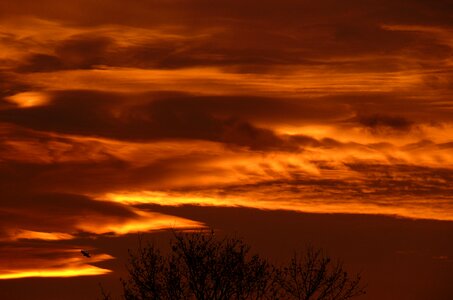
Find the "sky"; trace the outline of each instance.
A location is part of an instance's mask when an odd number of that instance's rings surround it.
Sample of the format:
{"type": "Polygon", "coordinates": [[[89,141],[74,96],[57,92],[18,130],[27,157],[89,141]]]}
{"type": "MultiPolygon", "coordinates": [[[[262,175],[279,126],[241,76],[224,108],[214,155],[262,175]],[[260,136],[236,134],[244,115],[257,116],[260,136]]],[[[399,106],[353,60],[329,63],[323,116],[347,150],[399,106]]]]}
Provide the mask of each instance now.
{"type": "Polygon", "coordinates": [[[165,0],[99,1],[80,0],[54,1],[0,0],[0,299],[49,299],[97,297],[99,281],[118,292],[118,278],[124,275],[128,249],[137,246],[137,232],[165,243],[169,229],[212,227],[222,232],[242,234],[257,250],[277,259],[309,242],[343,259],[353,270],[362,271],[369,290],[364,299],[451,299],[453,293],[453,84],[453,4],[448,0],[313,1],[303,0],[165,0]],[[89,260],[80,255],[80,248],[94,253],[89,260]]]}

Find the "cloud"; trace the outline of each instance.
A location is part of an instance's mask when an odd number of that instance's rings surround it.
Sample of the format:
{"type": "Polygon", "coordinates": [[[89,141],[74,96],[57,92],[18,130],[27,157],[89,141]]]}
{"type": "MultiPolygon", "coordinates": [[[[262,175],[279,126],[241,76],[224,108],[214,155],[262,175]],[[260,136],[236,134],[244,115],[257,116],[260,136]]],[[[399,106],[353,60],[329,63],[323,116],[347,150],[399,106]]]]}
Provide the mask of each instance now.
{"type": "Polygon", "coordinates": [[[11,96],[13,96],[22,92],[26,92],[32,88],[32,84],[27,84],[16,80],[14,76],[7,72],[2,72],[0,69],[0,110],[5,108],[9,108],[11,106],[9,102],[4,98],[11,96]]]}
{"type": "MultiPolygon", "coordinates": [[[[339,1],[261,0],[239,1],[217,0],[214,6],[209,0],[133,1],[128,2],[75,0],[61,2],[49,1],[0,0],[0,187],[2,194],[0,213],[0,255],[6,262],[18,252],[18,258],[0,269],[0,279],[38,276],[37,269],[43,268],[42,276],[71,276],[105,274],[108,268],[86,264],[78,252],[83,245],[98,242],[100,238],[126,238],[129,233],[204,226],[189,219],[155,212],[152,208],[173,211],[184,205],[209,206],[217,212],[223,207],[237,206],[265,210],[290,210],[298,212],[327,213],[379,214],[418,219],[451,220],[452,142],[453,131],[452,80],[453,26],[450,1],[339,1]]],[[[97,264],[112,258],[91,247],[97,264]]]]}
{"type": "Polygon", "coordinates": [[[450,187],[444,184],[452,179],[453,173],[451,169],[419,167],[404,165],[394,166],[369,164],[355,162],[342,167],[323,168],[319,177],[295,171],[290,178],[284,178],[243,183],[239,182],[210,188],[206,187],[177,189],[171,192],[135,191],[110,193],[103,197],[114,202],[147,205],[179,206],[186,205],[229,207],[245,207],[269,210],[283,210],[318,213],[345,213],[390,215],[407,218],[419,219],[452,220],[450,212],[453,206],[447,195],[452,192],[450,187]],[[431,207],[429,211],[425,210],[427,206],[431,207]]]}
{"type": "Polygon", "coordinates": [[[296,66],[314,66],[347,71],[399,71],[430,68],[443,69],[438,61],[448,62],[452,50],[448,40],[451,35],[451,24],[440,7],[428,6],[421,3],[411,3],[412,16],[419,15],[419,19],[407,20],[405,14],[395,14],[395,10],[408,9],[400,3],[388,3],[385,9],[372,3],[338,4],[332,1],[311,4],[306,2],[283,1],[276,12],[274,3],[249,1],[240,5],[221,0],[215,7],[204,1],[198,1],[170,2],[150,5],[141,1],[121,8],[113,4],[72,1],[65,7],[48,3],[54,9],[42,11],[41,7],[24,3],[18,6],[9,4],[4,10],[22,16],[14,19],[4,18],[5,27],[4,40],[10,54],[8,59],[16,62],[16,72],[48,72],[61,70],[92,69],[101,66],[150,69],[175,69],[201,67],[219,67],[241,73],[273,73],[296,66]],[[429,28],[437,30],[437,34],[429,34],[419,28],[429,28]],[[418,30],[405,28],[413,24],[418,24],[418,30]],[[73,13],[82,7],[86,14],[73,13]],[[121,10],[121,18],[114,17],[117,10],[121,10]],[[28,8],[30,13],[23,15],[28,8]],[[106,15],[97,13],[102,10],[106,15]]]}
{"type": "Polygon", "coordinates": [[[52,71],[61,70],[65,68],[61,60],[57,57],[52,55],[42,54],[33,54],[27,58],[25,62],[18,66],[16,70],[19,72],[48,72],[52,71]]]}
{"type": "Polygon", "coordinates": [[[97,253],[92,255],[92,259],[88,262],[80,255],[80,250],[76,247],[64,246],[60,245],[56,247],[49,247],[49,245],[29,244],[17,244],[13,246],[3,245],[0,255],[2,257],[8,258],[8,263],[4,264],[0,267],[0,280],[33,277],[63,277],[90,276],[106,274],[111,272],[110,270],[93,265],[97,263],[112,259],[114,258],[107,254],[97,253]]]}
{"type": "Polygon", "coordinates": [[[414,125],[411,121],[403,117],[398,116],[380,115],[374,114],[376,115],[360,116],[358,118],[358,122],[365,127],[369,129],[372,133],[381,134],[387,134],[392,131],[399,133],[406,133],[412,129],[414,125]]]}
{"type": "MultiPolygon", "coordinates": [[[[262,102],[254,98],[199,98],[185,97],[173,99],[151,100],[138,104],[128,103],[129,98],[119,94],[84,91],[67,91],[57,93],[52,97],[49,104],[10,109],[0,110],[0,120],[28,127],[37,130],[130,140],[187,139],[221,142],[228,144],[248,147],[252,149],[261,150],[270,149],[297,150],[297,144],[276,134],[271,130],[257,127],[240,117],[251,117],[255,106],[264,118],[272,116],[272,109],[279,110],[282,118],[286,111],[290,113],[293,107],[302,113],[304,107],[294,102],[289,102],[283,107],[279,102],[264,98],[262,102]]],[[[294,118],[298,114],[293,112],[294,118]]]]}
{"type": "Polygon", "coordinates": [[[255,150],[300,151],[306,143],[317,144],[316,140],[307,141],[313,137],[318,140],[328,139],[332,136],[344,143],[360,141],[366,133],[378,135],[373,142],[413,142],[447,130],[451,123],[451,110],[445,109],[445,103],[440,100],[429,102],[423,99],[415,100],[402,95],[397,95],[376,93],[308,98],[263,97],[238,95],[222,96],[202,96],[173,92],[131,94],[80,90],[68,90],[48,93],[20,93],[5,99],[16,99],[19,107],[7,106],[0,112],[0,121],[11,123],[34,130],[64,134],[114,139],[135,142],[174,140],[219,142],[229,146],[239,146],[255,150]],[[315,134],[310,127],[317,127],[327,126],[336,130],[324,135],[315,134]],[[392,139],[392,135],[409,132],[404,141],[392,139]],[[365,128],[365,133],[361,136],[354,132],[354,128],[365,128]],[[36,95],[48,102],[35,102],[36,95]]]}
{"type": "Polygon", "coordinates": [[[104,57],[107,53],[109,47],[113,47],[113,42],[110,38],[102,36],[82,35],[76,35],[62,41],[55,47],[54,51],[55,55],[41,54],[39,53],[33,54],[26,59],[26,61],[17,67],[17,72],[49,72],[70,69],[87,69],[94,68],[94,66],[103,64],[104,57]]]}
{"type": "Polygon", "coordinates": [[[45,193],[32,193],[8,192],[4,195],[6,200],[2,204],[2,213],[3,217],[0,223],[0,240],[7,241],[25,239],[50,240],[63,240],[72,239],[84,232],[91,234],[126,234],[141,231],[158,230],[166,228],[193,227],[201,226],[200,224],[175,217],[158,214],[146,213],[130,207],[105,201],[96,201],[86,196],[69,194],[45,193]],[[20,211],[16,207],[21,207],[20,211]],[[53,212],[49,216],[48,212],[53,212]]]}

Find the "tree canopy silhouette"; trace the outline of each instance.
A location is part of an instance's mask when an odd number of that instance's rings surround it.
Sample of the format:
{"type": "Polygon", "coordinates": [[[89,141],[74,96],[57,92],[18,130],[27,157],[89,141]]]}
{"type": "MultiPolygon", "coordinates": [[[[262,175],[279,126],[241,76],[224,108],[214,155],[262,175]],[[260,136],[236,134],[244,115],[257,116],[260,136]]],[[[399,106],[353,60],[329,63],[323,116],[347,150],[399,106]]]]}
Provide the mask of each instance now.
{"type": "MultiPolygon", "coordinates": [[[[159,248],[153,244],[149,244],[144,247],[140,246],[138,250],[130,253],[128,268],[129,277],[122,281],[125,300],[148,300],[161,299],[165,300],[192,299],[202,300],[253,299],[292,299],[315,300],[342,300],[349,299],[364,293],[364,289],[360,283],[361,279],[359,275],[352,277],[344,270],[341,262],[334,262],[321,251],[310,248],[302,255],[296,253],[287,265],[277,267],[258,255],[250,253],[250,247],[238,238],[227,237],[218,239],[213,231],[207,232],[200,231],[193,233],[174,233],[174,238],[170,241],[170,252],[164,255],[159,248]]],[[[103,299],[110,299],[105,294],[103,299]]]]}
{"type": "Polygon", "coordinates": [[[346,300],[365,293],[363,288],[360,284],[361,278],[359,274],[351,278],[349,274],[344,270],[341,261],[334,262],[320,250],[316,250],[313,248],[308,248],[304,254],[295,253],[287,266],[283,266],[281,270],[280,275],[277,279],[286,299],[321,300],[346,300]]]}

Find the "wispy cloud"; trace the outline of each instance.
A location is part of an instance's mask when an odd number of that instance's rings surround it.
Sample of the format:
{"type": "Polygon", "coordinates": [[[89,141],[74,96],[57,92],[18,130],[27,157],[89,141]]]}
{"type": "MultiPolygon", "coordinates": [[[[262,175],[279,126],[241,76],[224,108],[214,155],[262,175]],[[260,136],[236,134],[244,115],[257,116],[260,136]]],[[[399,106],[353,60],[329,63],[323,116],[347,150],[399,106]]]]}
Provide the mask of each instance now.
{"type": "MultiPolygon", "coordinates": [[[[82,234],[90,237],[127,235],[133,232],[196,227],[205,225],[188,219],[149,211],[150,205],[179,206],[190,204],[205,206],[238,206],[270,210],[293,210],[298,212],[380,214],[419,219],[452,220],[452,190],[448,185],[453,175],[453,71],[453,27],[450,1],[379,1],[279,1],[215,1],[140,1],[129,2],[74,0],[58,3],[54,1],[0,1],[0,188],[2,195],[0,210],[0,241],[10,248],[31,240],[35,248],[44,243],[66,242],[75,245],[82,234]]],[[[1,279],[37,276],[71,276],[105,274],[107,269],[85,264],[72,249],[64,250],[58,264],[32,256],[18,259],[29,267],[6,267],[0,271],[1,279]]],[[[10,255],[11,250],[0,250],[0,255],[10,255]]],[[[109,258],[100,254],[96,263],[109,258]]]]}

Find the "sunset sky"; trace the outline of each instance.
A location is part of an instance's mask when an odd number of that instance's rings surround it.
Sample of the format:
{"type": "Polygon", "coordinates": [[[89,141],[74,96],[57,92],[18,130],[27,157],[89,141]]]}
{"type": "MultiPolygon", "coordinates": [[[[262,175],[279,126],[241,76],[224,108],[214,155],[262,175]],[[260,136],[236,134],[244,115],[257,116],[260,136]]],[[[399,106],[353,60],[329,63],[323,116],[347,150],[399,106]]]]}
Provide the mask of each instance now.
{"type": "Polygon", "coordinates": [[[98,283],[119,294],[119,277],[124,276],[128,248],[137,247],[137,231],[163,243],[168,237],[167,229],[212,227],[224,233],[238,233],[258,251],[278,260],[306,243],[324,248],[335,257],[340,257],[352,271],[361,271],[368,286],[368,294],[360,299],[453,300],[453,4],[451,0],[354,0],[350,1],[266,0],[66,0],[0,0],[0,299],[87,299],[99,297],[98,283]],[[80,255],[80,248],[94,253],[90,260],[80,255]]]}

